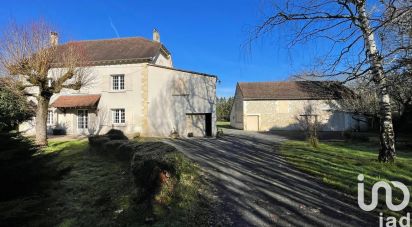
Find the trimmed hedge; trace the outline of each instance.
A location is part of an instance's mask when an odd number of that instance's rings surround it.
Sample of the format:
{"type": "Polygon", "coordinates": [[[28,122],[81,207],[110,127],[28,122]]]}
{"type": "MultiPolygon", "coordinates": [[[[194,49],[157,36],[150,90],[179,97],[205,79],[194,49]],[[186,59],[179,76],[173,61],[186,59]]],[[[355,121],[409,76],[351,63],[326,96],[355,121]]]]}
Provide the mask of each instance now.
{"type": "Polygon", "coordinates": [[[176,155],[178,152],[173,146],[160,142],[146,142],[135,147],[136,149],[131,162],[131,167],[135,183],[138,188],[137,195],[139,201],[147,199],[152,199],[165,186],[173,188],[173,185],[177,178],[177,167],[179,164],[176,155]]]}
{"type": "Polygon", "coordinates": [[[148,201],[152,202],[158,193],[168,187],[171,191],[178,177],[177,168],[180,159],[176,157],[181,154],[173,146],[160,142],[134,142],[127,140],[127,138],[120,130],[110,130],[106,135],[96,136],[89,137],[90,150],[99,154],[109,155],[114,157],[119,160],[126,161],[131,161],[131,170],[137,189],[137,199],[139,202],[148,201]]]}
{"type": "MultiPolygon", "coordinates": [[[[129,160],[131,159],[131,153],[126,155],[126,157],[122,157],[123,151],[123,149],[119,149],[120,146],[124,144],[128,144],[129,143],[128,138],[124,135],[122,131],[113,129],[112,128],[109,132],[104,135],[91,136],[88,138],[90,147],[90,151],[101,154],[105,154],[114,155],[120,158],[120,159],[129,160]]],[[[128,151],[132,152],[131,150],[128,151]]]]}

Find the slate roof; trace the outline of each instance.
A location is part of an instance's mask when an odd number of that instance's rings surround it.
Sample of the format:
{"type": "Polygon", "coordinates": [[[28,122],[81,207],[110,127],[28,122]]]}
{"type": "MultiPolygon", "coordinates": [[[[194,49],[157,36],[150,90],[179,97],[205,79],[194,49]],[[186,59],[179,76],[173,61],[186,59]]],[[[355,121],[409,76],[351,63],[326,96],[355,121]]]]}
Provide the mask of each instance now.
{"type": "Polygon", "coordinates": [[[51,105],[52,107],[61,108],[93,108],[97,107],[97,105],[100,99],[101,95],[62,95],[57,98],[51,105]]]}
{"type": "Polygon", "coordinates": [[[336,99],[340,99],[344,96],[353,93],[350,89],[335,81],[289,81],[285,82],[242,82],[238,83],[242,95],[245,100],[313,100],[336,99]]]}

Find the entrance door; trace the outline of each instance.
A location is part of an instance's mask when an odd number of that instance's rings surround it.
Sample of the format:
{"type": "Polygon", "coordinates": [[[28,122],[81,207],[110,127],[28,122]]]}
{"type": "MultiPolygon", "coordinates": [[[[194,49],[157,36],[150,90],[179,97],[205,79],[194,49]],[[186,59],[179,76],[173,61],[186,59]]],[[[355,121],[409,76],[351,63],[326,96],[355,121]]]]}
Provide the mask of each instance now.
{"type": "Polygon", "coordinates": [[[206,132],[206,136],[212,136],[212,115],[211,113],[207,113],[205,114],[206,132]]]}
{"type": "Polygon", "coordinates": [[[248,115],[246,119],[246,130],[249,131],[259,131],[259,116],[257,115],[248,115]]]}
{"type": "Polygon", "coordinates": [[[88,130],[88,110],[78,110],[77,113],[77,132],[80,134],[87,134],[88,130]]]}

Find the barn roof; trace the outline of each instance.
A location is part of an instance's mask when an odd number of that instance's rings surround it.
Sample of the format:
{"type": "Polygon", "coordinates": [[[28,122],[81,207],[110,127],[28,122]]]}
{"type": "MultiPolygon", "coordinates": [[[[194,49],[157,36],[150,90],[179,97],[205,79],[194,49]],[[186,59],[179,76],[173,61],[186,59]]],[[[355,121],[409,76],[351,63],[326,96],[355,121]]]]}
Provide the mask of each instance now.
{"type": "Polygon", "coordinates": [[[285,82],[242,82],[238,83],[242,95],[245,100],[312,100],[335,99],[341,99],[345,95],[352,93],[350,89],[335,81],[289,81],[285,82]]]}

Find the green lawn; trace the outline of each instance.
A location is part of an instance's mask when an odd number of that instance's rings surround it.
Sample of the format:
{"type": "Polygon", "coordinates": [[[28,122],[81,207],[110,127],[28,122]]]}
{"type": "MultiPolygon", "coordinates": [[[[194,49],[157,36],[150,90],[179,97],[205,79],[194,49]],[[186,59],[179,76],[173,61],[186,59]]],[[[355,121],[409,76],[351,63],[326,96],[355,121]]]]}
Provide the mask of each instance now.
{"type": "Polygon", "coordinates": [[[217,127],[220,128],[233,128],[230,126],[230,122],[222,121],[217,121],[216,124],[217,127]]]}
{"type": "MultiPolygon", "coordinates": [[[[380,181],[399,181],[408,186],[412,193],[412,152],[398,151],[398,156],[395,163],[391,164],[384,164],[377,162],[377,157],[378,147],[370,143],[363,143],[351,144],[343,142],[331,142],[321,143],[318,149],[310,147],[307,142],[299,141],[287,141],[281,147],[281,153],[286,159],[289,162],[298,168],[316,177],[325,183],[333,187],[346,193],[355,199],[357,198],[357,178],[358,174],[365,174],[365,179],[366,201],[370,200],[370,190],[375,182],[380,181]]],[[[403,199],[403,195],[400,190],[394,190],[394,196],[396,199],[394,203],[398,204],[403,199]]],[[[389,212],[380,205],[385,203],[380,202],[378,208],[389,212]]],[[[411,210],[412,202],[406,209],[411,210]]]]}
{"type": "MultiPolygon", "coordinates": [[[[149,211],[146,204],[140,204],[135,201],[135,191],[136,187],[130,172],[130,161],[120,161],[110,156],[100,155],[88,152],[88,140],[76,140],[72,141],[50,141],[48,147],[37,153],[29,160],[31,164],[26,171],[35,173],[35,180],[27,185],[22,184],[22,187],[32,188],[0,202],[0,223],[7,225],[30,226],[140,226],[146,224],[146,219],[154,214],[156,218],[154,225],[169,226],[205,225],[211,216],[210,203],[204,196],[200,194],[200,190],[206,190],[200,179],[198,167],[188,160],[183,154],[178,156],[180,165],[178,167],[182,173],[180,183],[175,186],[174,192],[169,199],[171,201],[168,210],[157,209],[149,211]]],[[[26,178],[32,180],[31,175],[26,178]]]]}

